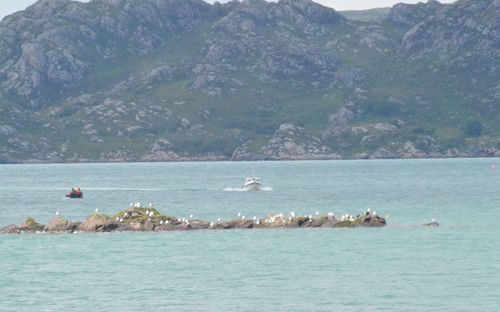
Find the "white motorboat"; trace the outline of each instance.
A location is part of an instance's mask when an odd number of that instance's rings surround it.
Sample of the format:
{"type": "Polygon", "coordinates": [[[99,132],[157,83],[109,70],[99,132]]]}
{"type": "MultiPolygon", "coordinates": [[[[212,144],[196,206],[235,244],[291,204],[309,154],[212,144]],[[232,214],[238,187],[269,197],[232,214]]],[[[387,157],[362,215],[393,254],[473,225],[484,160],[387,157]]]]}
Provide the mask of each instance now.
{"type": "Polygon", "coordinates": [[[248,177],[247,179],[246,177],[243,187],[244,188],[248,190],[255,191],[261,190],[262,186],[259,178],[255,177],[248,177]]]}

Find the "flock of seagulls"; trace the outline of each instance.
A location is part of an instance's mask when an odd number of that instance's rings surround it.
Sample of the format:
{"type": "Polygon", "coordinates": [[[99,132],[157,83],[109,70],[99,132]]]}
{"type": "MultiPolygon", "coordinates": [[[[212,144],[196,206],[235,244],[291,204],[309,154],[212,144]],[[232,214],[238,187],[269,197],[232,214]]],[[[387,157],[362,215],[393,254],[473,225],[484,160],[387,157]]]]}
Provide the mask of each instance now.
{"type": "MultiPolygon", "coordinates": [[[[296,214],[292,211],[287,218],[281,213],[274,215],[268,216],[264,221],[265,224],[278,224],[282,223],[285,224],[292,221],[296,218],[296,214]]],[[[346,213],[339,218],[340,221],[354,221],[359,215],[355,217],[346,213]]],[[[372,211],[369,207],[364,213],[365,216],[377,217],[378,215],[376,211],[372,211]]],[[[115,220],[119,222],[123,222],[123,221],[131,216],[127,211],[122,217],[116,217],[115,220]]],[[[188,218],[182,218],[178,220],[184,223],[189,226],[189,221],[194,217],[191,213],[188,218]]],[[[129,207],[138,208],[142,208],[141,202],[131,202],[129,207]]],[[[145,214],[147,216],[150,218],[154,217],[154,211],[147,210],[145,214]]],[[[237,217],[243,221],[247,218],[240,212],[238,212],[237,217]]],[[[255,224],[260,225],[261,221],[260,222],[255,215],[252,220],[255,224]]],[[[313,216],[310,214],[305,216],[309,222],[313,222],[313,216]]],[[[335,217],[333,212],[329,212],[326,216],[330,219],[335,217]]],[[[165,224],[169,224],[169,220],[164,221],[162,219],[160,222],[161,225],[165,224]]],[[[154,204],[151,202],[149,202],[148,207],[153,208],[154,204]]],[[[212,221],[209,226],[214,228],[215,224],[212,221]]],[[[223,219],[218,218],[216,223],[220,223],[223,219]]],[[[319,216],[320,212],[316,211],[314,216],[319,216]]],[[[95,209],[95,213],[98,214],[100,209],[95,209]]],[[[436,223],[435,218],[432,218],[432,223],[436,223]]],[[[496,165],[492,165],[492,169],[496,169],[496,165]]],[[[59,211],[56,211],[55,215],[59,216],[59,211]]],[[[390,217],[387,214],[386,218],[390,217]]]]}

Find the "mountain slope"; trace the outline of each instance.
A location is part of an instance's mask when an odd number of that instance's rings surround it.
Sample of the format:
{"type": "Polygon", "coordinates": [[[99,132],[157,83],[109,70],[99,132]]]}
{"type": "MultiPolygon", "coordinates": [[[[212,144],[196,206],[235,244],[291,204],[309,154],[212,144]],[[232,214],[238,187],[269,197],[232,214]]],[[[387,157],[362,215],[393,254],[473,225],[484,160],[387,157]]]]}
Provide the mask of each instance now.
{"type": "Polygon", "coordinates": [[[276,3],[257,0],[210,5],[201,0],[98,0],[84,3],[61,0],[41,0],[27,9],[5,18],[0,24],[0,161],[148,161],[194,159],[306,159],[406,157],[481,156],[493,155],[500,149],[498,52],[499,40],[499,4],[492,0],[463,0],[447,6],[432,0],[426,4],[394,6],[386,18],[366,22],[350,20],[337,12],[308,0],[282,0],[276,3]]]}

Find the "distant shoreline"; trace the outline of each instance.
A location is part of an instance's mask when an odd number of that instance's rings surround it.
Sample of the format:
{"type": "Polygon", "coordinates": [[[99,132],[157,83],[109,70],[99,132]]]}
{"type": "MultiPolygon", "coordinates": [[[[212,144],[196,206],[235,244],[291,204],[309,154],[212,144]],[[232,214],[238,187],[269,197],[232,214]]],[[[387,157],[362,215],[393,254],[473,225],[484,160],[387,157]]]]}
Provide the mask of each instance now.
{"type": "Polygon", "coordinates": [[[258,162],[262,161],[267,162],[292,161],[354,161],[361,160],[365,161],[384,160],[412,160],[423,159],[421,160],[430,159],[482,159],[491,158],[493,159],[500,158],[500,151],[498,155],[484,156],[469,156],[465,155],[455,156],[445,156],[439,157],[435,156],[429,157],[420,157],[400,158],[396,157],[378,158],[329,158],[307,159],[294,158],[272,159],[263,158],[261,159],[242,159],[236,160],[228,158],[212,158],[202,159],[202,157],[197,157],[173,160],[144,161],[140,160],[135,161],[119,160],[97,161],[84,159],[73,161],[60,161],[52,162],[54,161],[33,160],[11,161],[0,161],[0,165],[15,165],[38,164],[42,165],[45,164],[113,164],[118,163],[122,164],[129,163],[179,163],[226,162],[232,162],[236,163],[241,162],[258,162]]]}

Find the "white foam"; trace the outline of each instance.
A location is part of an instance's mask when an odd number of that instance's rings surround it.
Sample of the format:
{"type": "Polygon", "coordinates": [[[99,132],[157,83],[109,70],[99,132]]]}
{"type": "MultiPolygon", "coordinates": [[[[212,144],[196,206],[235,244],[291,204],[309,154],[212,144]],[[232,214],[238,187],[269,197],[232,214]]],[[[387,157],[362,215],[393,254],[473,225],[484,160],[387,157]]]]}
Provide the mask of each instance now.
{"type": "MultiPolygon", "coordinates": [[[[259,191],[250,190],[246,188],[234,188],[229,187],[222,189],[226,192],[249,192],[247,191],[253,192],[257,192],[259,191]]],[[[273,191],[273,188],[269,187],[264,187],[259,190],[261,191],[266,191],[268,192],[273,191]]]]}

